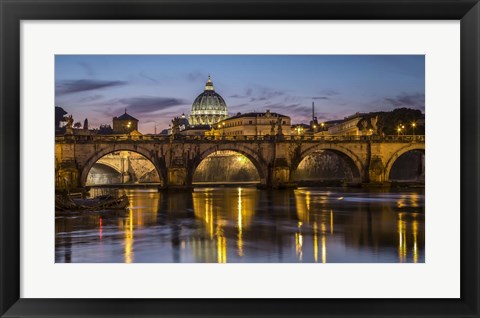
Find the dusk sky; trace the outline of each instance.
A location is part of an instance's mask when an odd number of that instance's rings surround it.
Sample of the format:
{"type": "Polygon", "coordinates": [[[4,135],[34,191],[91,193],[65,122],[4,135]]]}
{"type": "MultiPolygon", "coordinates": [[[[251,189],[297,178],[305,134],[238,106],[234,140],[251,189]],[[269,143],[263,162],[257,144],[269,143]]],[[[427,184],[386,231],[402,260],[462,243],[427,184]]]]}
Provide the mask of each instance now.
{"type": "Polygon", "coordinates": [[[126,107],[129,114],[139,119],[139,131],[143,133],[153,133],[156,124],[158,132],[167,127],[173,118],[182,114],[189,115],[193,101],[203,90],[207,78],[210,73],[216,91],[225,99],[230,115],[254,111],[264,112],[268,109],[292,117],[292,123],[308,123],[311,118],[311,103],[315,101],[315,113],[319,121],[340,119],[357,112],[386,111],[401,107],[406,107],[425,110],[425,60],[423,55],[383,55],[379,56],[339,55],[57,55],[55,62],[55,106],[60,106],[82,124],[87,117],[91,128],[97,128],[102,124],[112,124],[112,117],[122,115],[126,107]]]}

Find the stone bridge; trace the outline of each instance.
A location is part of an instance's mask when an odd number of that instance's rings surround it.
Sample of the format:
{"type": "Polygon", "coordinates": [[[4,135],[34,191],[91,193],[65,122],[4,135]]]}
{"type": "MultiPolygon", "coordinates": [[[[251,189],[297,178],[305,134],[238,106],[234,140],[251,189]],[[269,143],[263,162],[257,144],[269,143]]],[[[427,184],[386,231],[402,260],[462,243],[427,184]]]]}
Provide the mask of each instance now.
{"type": "Polygon", "coordinates": [[[327,136],[323,137],[303,136],[253,136],[219,137],[183,136],[161,136],[98,135],[91,136],[64,135],[56,137],[55,147],[56,173],[56,189],[84,187],[88,174],[93,165],[104,156],[113,152],[124,151],[132,151],[144,156],[153,163],[160,177],[162,188],[186,188],[191,187],[194,172],[203,159],[218,150],[228,150],[242,154],[248,158],[258,170],[261,186],[273,188],[291,186],[293,182],[291,176],[303,159],[321,150],[334,152],[343,158],[351,167],[354,177],[352,182],[365,183],[385,183],[389,181],[390,172],[396,160],[407,152],[417,150],[425,152],[425,136],[327,136]]]}

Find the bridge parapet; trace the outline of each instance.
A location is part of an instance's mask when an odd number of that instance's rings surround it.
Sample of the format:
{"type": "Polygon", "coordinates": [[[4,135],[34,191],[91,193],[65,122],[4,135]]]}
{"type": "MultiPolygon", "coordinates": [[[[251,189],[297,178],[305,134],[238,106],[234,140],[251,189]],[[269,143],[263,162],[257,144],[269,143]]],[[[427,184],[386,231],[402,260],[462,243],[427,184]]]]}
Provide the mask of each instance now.
{"type": "Polygon", "coordinates": [[[129,143],[148,143],[155,142],[160,143],[183,142],[202,142],[207,143],[228,141],[229,142],[235,141],[246,142],[288,142],[311,141],[338,142],[381,142],[392,143],[425,142],[425,135],[396,135],[378,136],[376,135],[368,136],[294,136],[296,135],[278,137],[265,135],[261,136],[257,135],[229,136],[211,137],[213,136],[179,136],[173,139],[169,136],[149,135],[136,136],[122,135],[57,135],[55,138],[56,143],[89,143],[93,142],[110,143],[116,143],[120,142],[129,143]]]}

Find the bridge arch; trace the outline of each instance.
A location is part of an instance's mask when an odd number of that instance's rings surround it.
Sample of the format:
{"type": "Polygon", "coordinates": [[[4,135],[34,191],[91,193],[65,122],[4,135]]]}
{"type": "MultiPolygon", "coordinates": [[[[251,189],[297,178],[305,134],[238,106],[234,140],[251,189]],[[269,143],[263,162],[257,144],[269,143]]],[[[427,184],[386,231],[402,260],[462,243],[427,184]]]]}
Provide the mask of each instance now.
{"type": "Polygon", "coordinates": [[[256,151],[248,147],[243,145],[233,144],[221,144],[212,146],[201,152],[195,157],[193,161],[189,170],[188,180],[191,185],[194,173],[202,161],[210,155],[218,151],[230,151],[238,153],[244,155],[255,167],[259,175],[261,184],[266,184],[268,172],[267,164],[263,159],[259,157],[256,151]]]}
{"type": "Polygon", "coordinates": [[[425,143],[413,143],[399,149],[390,157],[385,166],[385,173],[384,177],[386,181],[390,180],[390,174],[394,164],[397,160],[397,159],[408,152],[413,151],[420,151],[424,153],[425,153],[425,143]]]}
{"type": "Polygon", "coordinates": [[[82,187],[86,185],[88,175],[91,169],[95,163],[103,157],[111,153],[122,151],[127,151],[136,153],[141,155],[153,164],[162,184],[164,183],[166,173],[165,169],[161,169],[160,165],[151,151],[145,148],[132,145],[124,144],[126,145],[109,145],[95,152],[86,162],[81,169],[80,178],[80,184],[82,187]]]}
{"type": "Polygon", "coordinates": [[[116,183],[121,183],[122,177],[122,171],[116,166],[111,164],[107,164],[101,161],[101,159],[95,163],[92,167],[87,176],[86,185],[94,185],[116,183]]]}
{"type": "Polygon", "coordinates": [[[120,169],[116,166],[108,162],[104,161],[102,161],[102,157],[103,158],[102,156],[98,161],[94,163],[97,164],[98,164],[106,166],[114,170],[119,173],[121,173],[120,169]]]}
{"type": "Polygon", "coordinates": [[[353,152],[347,148],[337,144],[326,144],[322,143],[322,144],[313,145],[301,151],[297,159],[292,161],[293,165],[292,167],[292,171],[297,170],[301,162],[306,158],[314,154],[319,151],[330,151],[334,153],[340,157],[345,161],[352,171],[353,176],[354,180],[359,182],[364,181],[364,173],[365,169],[364,165],[359,157],[353,152]]]}

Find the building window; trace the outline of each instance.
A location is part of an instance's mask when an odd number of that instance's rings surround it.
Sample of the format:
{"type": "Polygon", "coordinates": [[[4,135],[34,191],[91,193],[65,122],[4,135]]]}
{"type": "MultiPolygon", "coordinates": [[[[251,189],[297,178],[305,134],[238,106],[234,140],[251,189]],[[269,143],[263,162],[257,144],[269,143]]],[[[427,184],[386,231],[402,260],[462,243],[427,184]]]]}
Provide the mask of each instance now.
{"type": "Polygon", "coordinates": [[[249,123],[250,125],[253,124],[252,120],[250,120],[249,123]]]}

